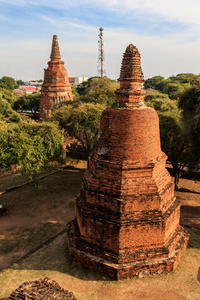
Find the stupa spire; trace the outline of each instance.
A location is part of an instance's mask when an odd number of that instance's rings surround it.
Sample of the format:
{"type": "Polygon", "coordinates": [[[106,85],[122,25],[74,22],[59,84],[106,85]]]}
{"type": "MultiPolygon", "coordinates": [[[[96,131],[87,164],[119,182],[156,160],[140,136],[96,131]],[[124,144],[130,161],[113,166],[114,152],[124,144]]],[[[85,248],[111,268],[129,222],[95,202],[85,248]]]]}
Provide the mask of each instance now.
{"type": "Polygon", "coordinates": [[[64,61],[61,61],[61,57],[59,47],[57,35],[54,35],[53,37],[51,54],[50,58],[52,59],[48,63],[48,68],[44,70],[44,80],[41,91],[40,106],[40,118],[45,119],[51,116],[51,110],[53,106],[63,101],[73,100],[73,94],[72,96],[71,86],[69,82],[68,73],[64,66],[64,61]]]}
{"type": "Polygon", "coordinates": [[[116,91],[116,97],[119,102],[120,107],[127,106],[136,106],[139,102],[143,102],[144,100],[145,91],[143,89],[142,85],[144,81],[142,69],[141,67],[141,63],[140,54],[138,50],[134,45],[130,44],[126,49],[125,54],[124,52],[122,63],[119,81],[120,83],[120,87],[121,88],[116,91]]]}
{"type": "Polygon", "coordinates": [[[51,61],[60,61],[61,59],[61,57],[59,47],[57,35],[54,35],[53,38],[52,44],[51,57],[50,55],[51,61]]]}

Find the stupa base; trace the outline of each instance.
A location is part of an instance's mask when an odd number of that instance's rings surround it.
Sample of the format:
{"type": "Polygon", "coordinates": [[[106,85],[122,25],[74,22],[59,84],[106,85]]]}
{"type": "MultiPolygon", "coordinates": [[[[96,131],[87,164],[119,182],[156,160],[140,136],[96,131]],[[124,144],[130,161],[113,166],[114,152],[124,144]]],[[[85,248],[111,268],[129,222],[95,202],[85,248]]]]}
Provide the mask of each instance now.
{"type": "Polygon", "coordinates": [[[126,279],[130,278],[137,277],[141,278],[152,274],[156,274],[167,273],[174,270],[182,256],[187,247],[189,239],[189,234],[185,231],[183,227],[179,226],[179,232],[176,236],[176,239],[174,249],[169,253],[167,257],[137,261],[132,262],[128,263],[117,263],[113,262],[115,259],[115,253],[110,253],[104,249],[100,249],[96,249],[95,245],[88,244],[81,239],[77,224],[75,219],[67,225],[68,240],[70,256],[72,263],[77,266],[88,269],[97,273],[99,273],[112,278],[116,280],[126,279]],[[97,254],[102,250],[102,254],[101,257],[97,254]]]}

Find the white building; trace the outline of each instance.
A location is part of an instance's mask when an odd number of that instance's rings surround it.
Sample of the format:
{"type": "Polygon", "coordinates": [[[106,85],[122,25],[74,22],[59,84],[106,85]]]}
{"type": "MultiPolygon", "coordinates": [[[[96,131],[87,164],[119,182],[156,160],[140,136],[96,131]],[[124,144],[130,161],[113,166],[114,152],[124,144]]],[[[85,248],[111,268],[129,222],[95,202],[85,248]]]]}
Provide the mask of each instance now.
{"type": "Polygon", "coordinates": [[[72,85],[78,85],[85,81],[89,80],[87,79],[89,78],[83,76],[81,77],[68,77],[69,79],[69,83],[72,85]]]}

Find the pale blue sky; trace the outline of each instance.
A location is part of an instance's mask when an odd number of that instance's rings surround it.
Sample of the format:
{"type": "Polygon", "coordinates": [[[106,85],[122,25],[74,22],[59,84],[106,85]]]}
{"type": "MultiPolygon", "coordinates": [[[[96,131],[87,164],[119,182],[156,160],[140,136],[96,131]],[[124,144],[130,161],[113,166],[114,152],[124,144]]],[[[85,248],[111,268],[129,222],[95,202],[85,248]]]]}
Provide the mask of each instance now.
{"type": "Polygon", "coordinates": [[[37,79],[43,78],[44,73],[43,69],[47,67],[51,49],[52,38],[54,34],[58,35],[61,55],[70,76],[85,76],[89,77],[97,75],[98,47],[98,36],[100,27],[104,27],[104,42],[106,75],[113,79],[119,78],[122,56],[127,46],[132,43],[136,46],[141,54],[142,66],[145,78],[160,75],[167,77],[181,73],[191,72],[196,74],[200,74],[200,0],[194,0],[90,0],[70,0],[0,0],[0,78],[5,75],[24,80],[37,79]]]}

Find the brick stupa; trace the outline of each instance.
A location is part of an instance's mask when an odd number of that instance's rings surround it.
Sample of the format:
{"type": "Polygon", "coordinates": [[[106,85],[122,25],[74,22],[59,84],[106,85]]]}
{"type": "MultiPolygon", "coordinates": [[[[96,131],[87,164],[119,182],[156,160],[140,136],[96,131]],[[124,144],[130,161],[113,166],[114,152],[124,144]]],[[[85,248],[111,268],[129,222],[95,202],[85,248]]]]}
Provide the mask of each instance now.
{"type": "Polygon", "coordinates": [[[53,37],[51,54],[50,59],[51,59],[48,63],[48,68],[44,70],[44,80],[41,91],[40,106],[40,118],[44,119],[51,116],[51,109],[54,105],[63,101],[69,100],[73,100],[73,97],[68,77],[68,73],[64,66],[64,62],[61,59],[57,35],[54,35],[53,37]]]}
{"type": "Polygon", "coordinates": [[[188,244],[189,234],[179,225],[180,211],[180,206],[174,195],[174,184],[165,166],[166,156],[161,150],[160,144],[159,121],[156,111],[144,104],[144,98],[145,92],[142,88],[143,78],[140,62],[140,54],[135,46],[129,44],[123,58],[120,77],[120,89],[116,91],[116,97],[119,104],[119,108],[108,107],[102,115],[100,126],[100,132],[97,147],[90,157],[90,164],[83,177],[81,190],[76,200],[76,218],[68,224],[68,235],[70,254],[73,264],[98,272],[116,279],[128,278],[156,273],[165,273],[174,270],[188,244]]]}

